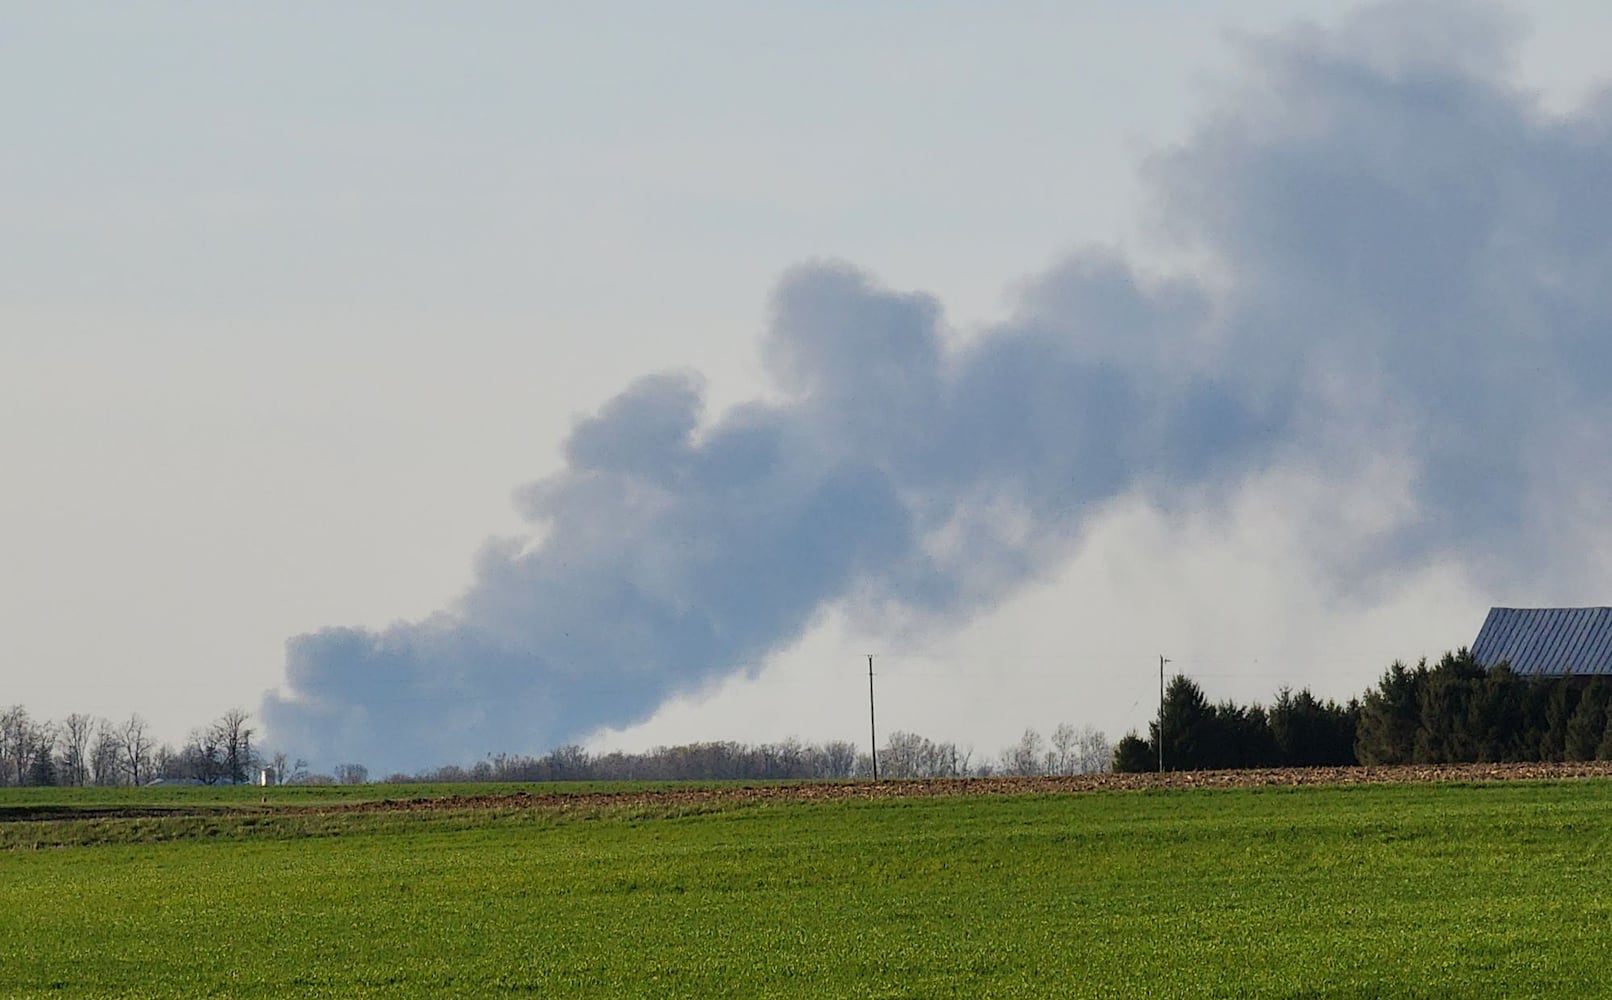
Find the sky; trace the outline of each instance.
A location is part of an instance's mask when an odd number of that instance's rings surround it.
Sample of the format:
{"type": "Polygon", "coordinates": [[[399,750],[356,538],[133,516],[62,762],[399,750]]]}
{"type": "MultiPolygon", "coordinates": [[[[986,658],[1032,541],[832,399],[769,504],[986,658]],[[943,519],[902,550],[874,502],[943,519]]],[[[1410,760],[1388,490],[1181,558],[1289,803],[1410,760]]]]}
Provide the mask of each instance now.
{"type": "Polygon", "coordinates": [[[1389,663],[1469,644],[1490,605],[1607,604],[1612,576],[1606,388],[1612,106],[1603,51],[1612,11],[1593,3],[1239,3],[927,4],[350,4],[317,12],[192,4],[0,7],[0,363],[0,700],[44,717],[141,714],[170,742],[236,706],[252,712],[266,744],[324,767],[357,760],[378,774],[580,742],[601,750],[713,739],[866,739],[866,655],[875,655],[881,731],[914,730],[994,754],[1028,727],[1093,724],[1116,738],[1153,716],[1161,655],[1217,699],[1266,700],[1283,684],[1341,699],[1363,692],[1389,663]]]}

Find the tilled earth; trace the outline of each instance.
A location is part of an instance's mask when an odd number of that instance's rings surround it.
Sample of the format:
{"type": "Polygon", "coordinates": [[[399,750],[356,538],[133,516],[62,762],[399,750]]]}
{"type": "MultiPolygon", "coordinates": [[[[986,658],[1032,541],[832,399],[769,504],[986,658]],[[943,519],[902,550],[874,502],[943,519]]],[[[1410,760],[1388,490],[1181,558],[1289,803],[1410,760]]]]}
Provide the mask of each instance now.
{"type": "MultiPolygon", "coordinates": [[[[629,791],[517,792],[306,805],[264,803],[245,807],[253,812],[277,814],[504,809],[540,809],[564,812],[629,807],[696,807],[703,805],[976,795],[1047,795],[1136,790],[1317,786],[1375,783],[1464,783],[1515,780],[1556,780],[1612,777],[1612,761],[1589,762],[1318,767],[1063,776],[908,779],[872,781],[696,784],[629,791]]],[[[0,810],[0,819],[44,820],[72,818],[170,816],[240,810],[240,806],[154,807],[107,807],[0,810]]]]}
{"type": "Polygon", "coordinates": [[[487,793],[421,798],[402,797],[350,803],[284,804],[218,805],[151,807],[25,807],[0,810],[0,821],[186,816],[245,811],[281,815],[425,811],[529,809],[592,812],[613,807],[677,809],[751,803],[887,799],[971,795],[1047,795],[1136,790],[1319,786],[1376,783],[1465,783],[1516,780],[1556,780],[1612,777],[1612,761],[1589,762],[1318,767],[1063,776],[913,779],[871,781],[695,784],[628,791],[576,791],[487,793]]]}
{"type": "Polygon", "coordinates": [[[969,795],[1037,795],[1166,789],[1279,787],[1428,782],[1465,783],[1510,780],[1553,780],[1612,777],[1612,761],[1561,763],[1423,765],[1243,769],[1239,770],[1061,776],[907,779],[843,782],[806,782],[779,784],[731,784],[633,791],[518,793],[358,803],[316,808],[362,810],[548,807],[558,809],[615,805],[696,805],[702,803],[823,801],[969,795]]]}

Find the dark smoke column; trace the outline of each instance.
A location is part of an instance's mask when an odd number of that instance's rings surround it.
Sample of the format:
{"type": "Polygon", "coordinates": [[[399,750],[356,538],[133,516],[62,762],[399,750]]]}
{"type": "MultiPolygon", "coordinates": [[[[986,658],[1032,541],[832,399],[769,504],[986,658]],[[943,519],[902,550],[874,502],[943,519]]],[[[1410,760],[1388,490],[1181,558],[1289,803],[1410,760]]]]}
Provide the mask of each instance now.
{"type": "Polygon", "coordinates": [[[1243,85],[1205,116],[1190,142],[1152,162],[1149,177],[1160,230],[1211,265],[1213,282],[1145,280],[1116,253],[1084,252],[1028,287],[1007,322],[953,348],[934,299],[889,291],[846,265],[803,265],[780,282],[763,348],[779,398],[704,418],[699,381],[683,373],[644,377],[570,433],[563,470],[518,492],[531,537],[489,544],[466,594],[436,617],[383,630],[325,629],[288,642],[286,684],[262,706],[269,740],[323,765],[362,760],[378,773],[478,759],[488,752],[530,752],[647,717],[669,697],[755,665],[802,634],[821,608],[847,600],[855,610],[891,605],[953,628],[1064,561],[1097,504],[1133,498],[1165,511],[1219,504],[1242,482],[1278,471],[1339,482],[1382,460],[1408,471],[1396,516],[1365,543],[1327,556],[1339,600],[1375,593],[1391,574],[1453,560],[1515,587],[1596,575],[1577,568],[1612,522],[1612,392],[1603,376],[1612,364],[1612,100],[1597,99],[1570,118],[1552,118],[1508,82],[1517,33],[1482,7],[1416,3],[1374,7],[1329,32],[1314,28],[1244,44],[1243,85]]]}

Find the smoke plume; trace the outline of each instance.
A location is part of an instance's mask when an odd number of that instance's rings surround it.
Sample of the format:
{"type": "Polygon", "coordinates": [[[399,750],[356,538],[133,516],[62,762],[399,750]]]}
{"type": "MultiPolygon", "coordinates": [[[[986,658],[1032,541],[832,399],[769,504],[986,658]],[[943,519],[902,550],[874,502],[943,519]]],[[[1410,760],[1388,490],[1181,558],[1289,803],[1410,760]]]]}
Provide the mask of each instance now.
{"type": "Polygon", "coordinates": [[[1596,98],[1569,117],[1551,116],[1510,81],[1519,31],[1508,20],[1468,3],[1376,7],[1329,31],[1313,27],[1242,43],[1240,76],[1185,143],[1147,164],[1157,231],[1195,264],[1190,273],[1162,278],[1111,250],[1086,250],[1032,282],[1001,324],[958,345],[949,340],[938,300],[890,289],[847,263],[808,262],[781,278],[763,346],[775,396],[708,415],[698,377],[680,372],[642,377],[569,434],[563,471],[518,491],[530,537],[486,546],[468,592],[438,616],[377,631],[333,627],[289,641],[285,693],[268,695],[263,712],[275,740],[315,758],[414,767],[476,758],[490,750],[531,751],[645,718],[667,699],[753,665],[802,634],[825,607],[841,600],[954,622],[966,620],[1065,559],[1094,506],[1127,494],[1204,503],[1257,472],[1295,465],[1343,478],[1383,460],[1403,470],[1403,514],[1333,561],[1343,589],[1439,557],[1517,579],[1544,579],[1608,520],[1612,275],[1612,99],[1596,98]]]}

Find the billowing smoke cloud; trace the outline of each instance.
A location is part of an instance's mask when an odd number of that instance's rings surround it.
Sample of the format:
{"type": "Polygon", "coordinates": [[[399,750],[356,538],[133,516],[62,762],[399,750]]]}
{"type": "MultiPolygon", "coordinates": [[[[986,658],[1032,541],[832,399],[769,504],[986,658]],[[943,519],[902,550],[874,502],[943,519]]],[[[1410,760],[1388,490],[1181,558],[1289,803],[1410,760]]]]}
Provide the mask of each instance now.
{"type": "Polygon", "coordinates": [[[1334,560],[1342,589],[1432,558],[1457,559],[1485,574],[1535,580],[1560,572],[1580,532],[1612,523],[1607,455],[1612,419],[1612,100],[1597,99],[1569,118],[1551,117],[1509,82],[1516,27],[1490,12],[1453,2],[1374,8],[1334,30],[1308,29],[1245,44],[1245,75],[1185,145],[1148,165],[1161,232],[1202,264],[1201,277],[1157,279],[1111,251],[1080,254],[1028,288],[1010,320],[960,346],[949,346],[937,300],[889,290],[847,264],[808,263],[780,281],[764,348],[779,397],[708,417],[697,377],[673,373],[644,377],[571,432],[563,471],[518,492],[531,537],[489,544],[464,597],[437,617],[376,632],[334,627],[289,642],[286,695],[270,695],[263,710],[274,739],[317,758],[409,767],[475,758],[491,750],[531,751],[647,716],[668,698],[746,668],[800,635],[834,601],[961,622],[1065,559],[1094,505],[1132,493],[1159,503],[1213,503],[1221,490],[1261,471],[1295,464],[1341,477],[1383,458],[1405,468],[1404,514],[1334,560]]]}

